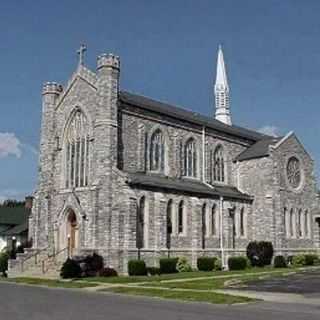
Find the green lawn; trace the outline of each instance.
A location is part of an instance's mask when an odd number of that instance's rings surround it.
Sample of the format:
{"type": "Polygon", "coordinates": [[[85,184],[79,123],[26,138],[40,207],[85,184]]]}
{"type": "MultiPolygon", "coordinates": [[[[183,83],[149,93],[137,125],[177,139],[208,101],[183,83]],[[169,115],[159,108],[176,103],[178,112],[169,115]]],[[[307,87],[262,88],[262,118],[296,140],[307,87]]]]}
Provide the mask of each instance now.
{"type": "Polygon", "coordinates": [[[93,282],[97,282],[121,284],[133,283],[153,281],[173,280],[177,279],[192,278],[205,277],[212,276],[216,273],[212,272],[203,272],[196,271],[192,272],[179,273],[169,274],[165,274],[158,276],[129,276],[107,277],[91,277],[79,279],[83,281],[93,282]]]}
{"type": "Polygon", "coordinates": [[[115,288],[102,289],[103,291],[117,293],[121,294],[134,295],[154,297],[167,299],[171,299],[185,301],[201,302],[205,302],[217,304],[228,304],[243,303],[250,302],[256,300],[245,297],[240,297],[212,292],[205,292],[184,291],[168,290],[145,288],[115,287],[115,288]]]}
{"type": "Polygon", "coordinates": [[[130,276],[108,277],[97,277],[83,278],[78,280],[89,282],[96,282],[116,284],[123,284],[145,282],[150,282],[154,283],[164,281],[172,281],[176,280],[180,281],[184,279],[190,279],[190,280],[198,278],[205,278],[219,276],[230,276],[243,275],[249,273],[259,273],[268,272],[272,273],[287,272],[297,270],[288,268],[282,269],[276,269],[269,267],[265,267],[263,268],[252,268],[244,270],[236,271],[219,271],[203,272],[199,271],[179,273],[169,274],[165,274],[158,276],[130,276]]]}
{"type": "Polygon", "coordinates": [[[259,278],[264,277],[277,277],[285,275],[288,272],[263,274],[258,273],[250,275],[241,274],[235,275],[231,277],[225,278],[217,278],[211,279],[211,278],[194,281],[188,281],[180,282],[182,281],[170,282],[158,282],[156,281],[143,284],[143,286],[148,287],[159,287],[175,289],[175,288],[182,289],[208,290],[222,289],[227,287],[233,283],[237,285],[244,285],[248,281],[261,279],[259,278]]]}
{"type": "Polygon", "coordinates": [[[11,282],[24,284],[37,285],[51,287],[73,288],[78,288],[93,287],[97,286],[97,284],[85,282],[71,281],[51,280],[52,279],[31,278],[27,278],[22,277],[18,278],[1,278],[1,281],[11,282]]]}

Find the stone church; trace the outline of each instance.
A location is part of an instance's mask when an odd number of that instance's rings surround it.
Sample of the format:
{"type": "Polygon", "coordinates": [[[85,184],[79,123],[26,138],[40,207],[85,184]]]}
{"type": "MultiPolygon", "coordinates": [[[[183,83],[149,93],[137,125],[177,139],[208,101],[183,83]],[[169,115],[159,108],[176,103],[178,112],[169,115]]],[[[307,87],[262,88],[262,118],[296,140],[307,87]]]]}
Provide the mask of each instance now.
{"type": "Polygon", "coordinates": [[[45,83],[42,93],[43,101],[38,185],[34,197],[34,204],[29,223],[30,237],[33,241],[33,250],[42,250],[55,255],[68,252],[71,256],[95,251],[104,256],[105,264],[125,273],[128,260],[140,257],[150,266],[156,265],[159,257],[168,256],[185,256],[194,267],[198,256],[220,256],[225,266],[228,256],[244,254],[249,240],[266,240],[272,242],[277,254],[291,255],[296,253],[320,250],[320,211],[313,160],[293,132],[281,137],[274,137],[234,125],[232,121],[229,97],[230,93],[222,49],[218,50],[216,77],[214,88],[215,100],[215,112],[211,118],[198,113],[126,91],[120,85],[120,58],[112,54],[104,54],[98,57],[96,72],[90,70],[82,63],[85,47],[81,47],[79,65],[65,86],[54,83],[45,83]]]}

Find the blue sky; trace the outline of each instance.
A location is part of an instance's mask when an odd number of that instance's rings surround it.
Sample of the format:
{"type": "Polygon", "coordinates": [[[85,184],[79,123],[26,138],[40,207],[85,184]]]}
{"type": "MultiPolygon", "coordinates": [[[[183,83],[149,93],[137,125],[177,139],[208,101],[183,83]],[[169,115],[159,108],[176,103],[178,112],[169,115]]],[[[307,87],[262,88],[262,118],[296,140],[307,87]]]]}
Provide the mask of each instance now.
{"type": "Polygon", "coordinates": [[[112,52],[121,56],[121,88],[179,105],[209,115],[213,114],[213,85],[217,49],[220,42],[223,46],[231,92],[231,103],[233,122],[239,125],[256,129],[266,128],[281,135],[293,129],[316,161],[316,173],[320,173],[319,121],[320,117],[320,18],[320,1],[270,0],[266,1],[246,0],[221,1],[209,0],[164,0],[160,1],[144,0],[92,0],[88,1],[70,0],[61,1],[33,0],[11,0],[0,2],[0,108],[0,200],[7,197],[20,198],[34,190],[36,185],[41,107],[41,86],[44,81],[54,81],[65,83],[75,68],[77,61],[76,51],[82,41],[88,45],[86,64],[94,70],[97,55],[104,52],[112,52]]]}

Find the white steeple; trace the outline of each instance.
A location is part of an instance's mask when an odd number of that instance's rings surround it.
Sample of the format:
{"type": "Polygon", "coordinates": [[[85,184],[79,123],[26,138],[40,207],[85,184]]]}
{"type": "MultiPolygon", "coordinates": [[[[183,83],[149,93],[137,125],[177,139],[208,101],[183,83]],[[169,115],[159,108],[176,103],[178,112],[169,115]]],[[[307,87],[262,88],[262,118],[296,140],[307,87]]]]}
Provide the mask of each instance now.
{"type": "Polygon", "coordinates": [[[221,46],[219,46],[217,62],[216,79],[214,90],[215,92],[215,101],[216,107],[215,114],[215,118],[220,121],[228,125],[232,125],[230,112],[229,105],[229,88],[227,78],[226,71],[223,54],[221,46]]]}

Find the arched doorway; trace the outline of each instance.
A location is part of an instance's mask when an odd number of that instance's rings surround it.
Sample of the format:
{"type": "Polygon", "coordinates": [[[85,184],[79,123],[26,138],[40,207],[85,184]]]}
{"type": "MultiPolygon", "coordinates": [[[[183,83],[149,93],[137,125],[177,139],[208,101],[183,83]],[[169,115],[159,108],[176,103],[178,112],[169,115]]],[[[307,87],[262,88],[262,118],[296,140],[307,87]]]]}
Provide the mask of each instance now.
{"type": "Polygon", "coordinates": [[[69,257],[73,255],[77,249],[79,245],[79,227],[77,219],[75,212],[71,209],[69,209],[67,215],[66,227],[67,227],[66,233],[67,237],[67,243],[69,257]]]}
{"type": "Polygon", "coordinates": [[[315,239],[318,240],[318,248],[320,248],[320,217],[316,217],[315,220],[315,221],[317,225],[317,234],[315,234],[315,239]]]}

